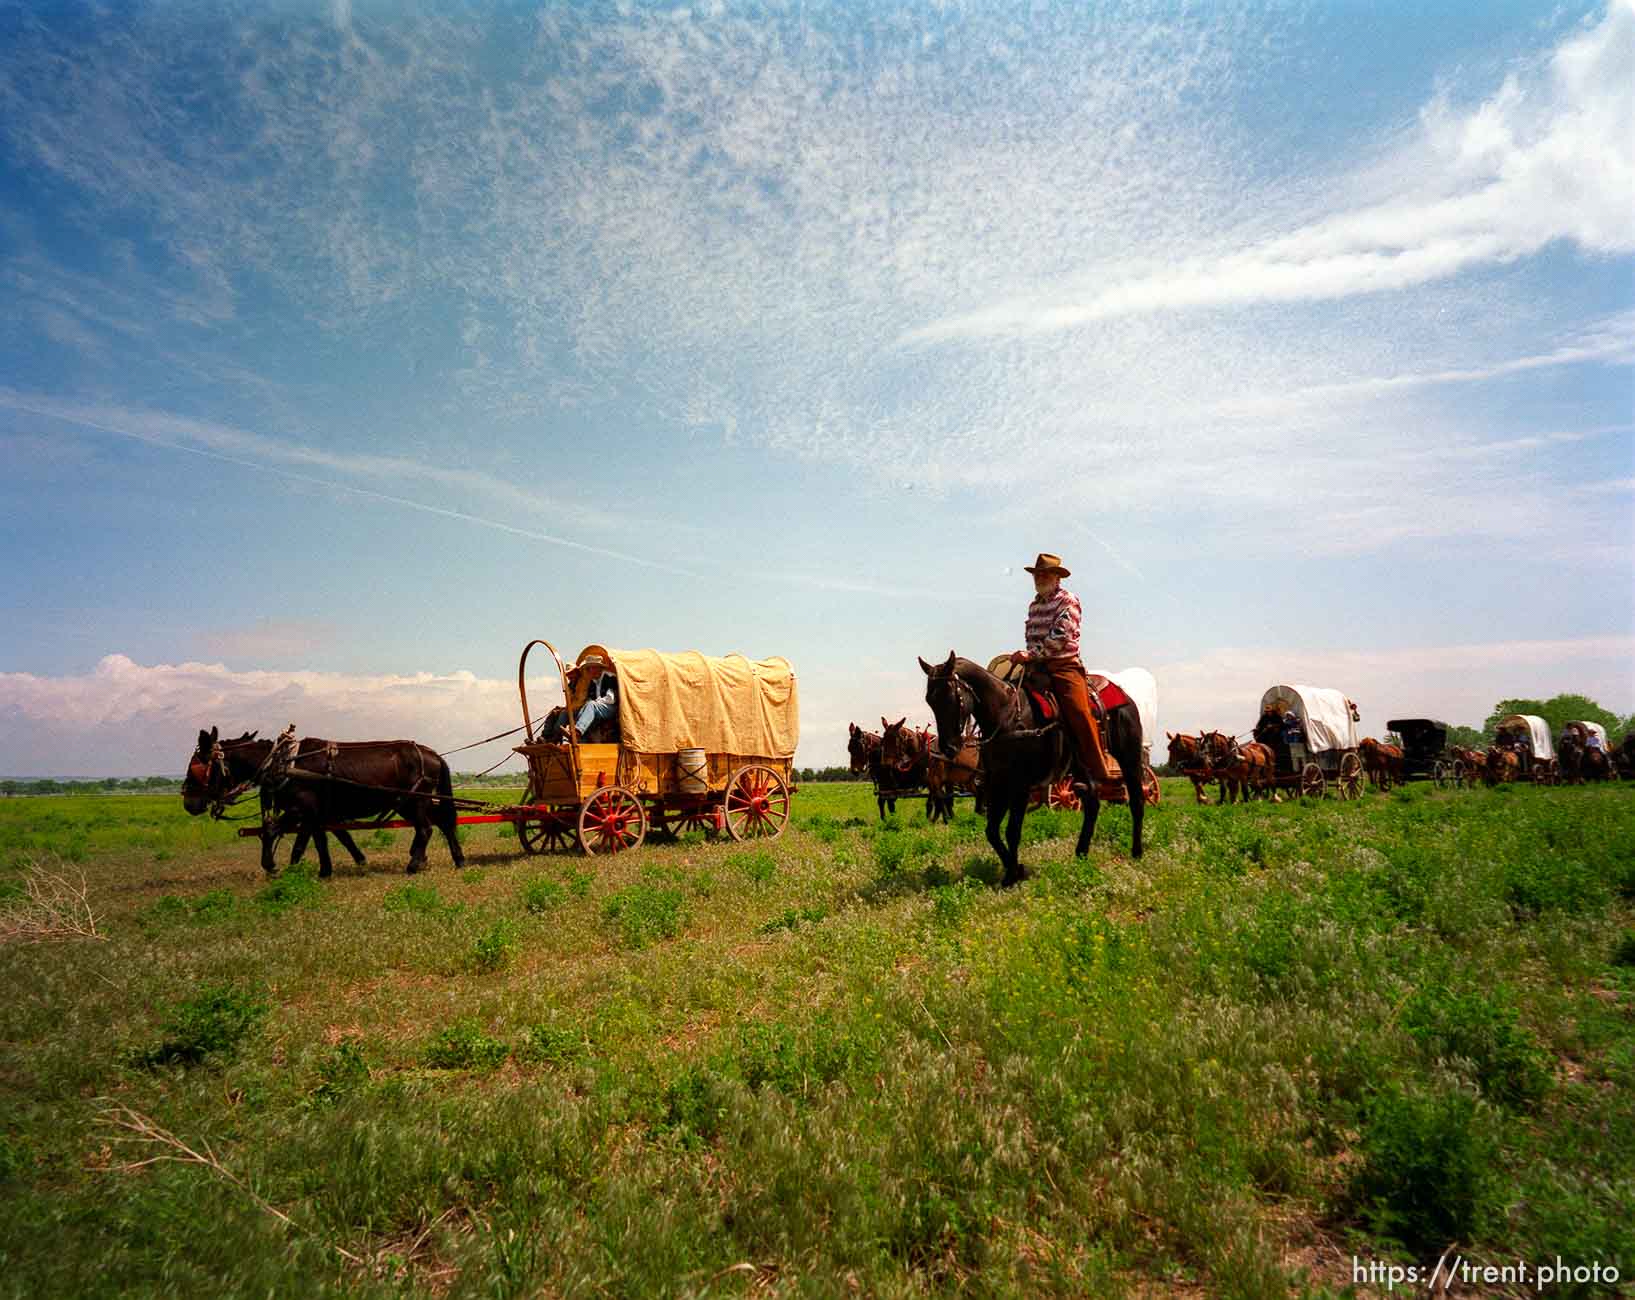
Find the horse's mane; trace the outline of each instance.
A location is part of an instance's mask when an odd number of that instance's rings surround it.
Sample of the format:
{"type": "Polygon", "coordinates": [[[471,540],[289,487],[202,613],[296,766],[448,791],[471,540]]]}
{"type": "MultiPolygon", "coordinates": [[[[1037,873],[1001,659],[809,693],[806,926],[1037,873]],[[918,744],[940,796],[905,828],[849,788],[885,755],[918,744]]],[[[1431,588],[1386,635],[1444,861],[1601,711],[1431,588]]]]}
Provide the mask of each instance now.
{"type": "Polygon", "coordinates": [[[956,656],[954,662],[954,675],[966,678],[972,678],[1002,685],[1006,684],[1002,679],[982,665],[963,657],[956,656]]]}

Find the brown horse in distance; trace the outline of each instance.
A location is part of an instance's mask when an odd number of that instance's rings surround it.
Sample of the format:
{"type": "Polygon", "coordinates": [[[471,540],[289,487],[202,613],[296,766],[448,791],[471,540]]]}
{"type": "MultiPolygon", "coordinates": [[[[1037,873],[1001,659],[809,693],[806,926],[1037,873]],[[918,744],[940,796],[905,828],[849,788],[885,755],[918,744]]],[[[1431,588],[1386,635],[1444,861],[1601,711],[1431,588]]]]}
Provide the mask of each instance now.
{"type": "Polygon", "coordinates": [[[857,775],[868,774],[876,792],[879,818],[883,821],[888,811],[895,816],[896,791],[898,787],[886,771],[881,752],[882,736],[878,733],[868,732],[851,722],[849,733],[848,752],[851,772],[857,775]]]}
{"type": "Polygon", "coordinates": [[[1605,781],[1611,779],[1614,774],[1612,762],[1603,750],[1589,747],[1585,744],[1576,730],[1569,727],[1562,735],[1557,746],[1563,776],[1569,784],[1582,784],[1588,781],[1605,781]]]}
{"type": "Polygon", "coordinates": [[[1235,737],[1216,731],[1203,733],[1202,739],[1209,754],[1210,765],[1221,785],[1223,803],[1230,803],[1235,800],[1247,802],[1252,794],[1268,795],[1271,791],[1275,772],[1275,756],[1269,747],[1258,742],[1239,742],[1235,737]]]}
{"type": "Polygon", "coordinates": [[[1513,750],[1496,746],[1489,747],[1484,757],[1483,776],[1486,783],[1490,787],[1498,784],[1516,781],[1520,775],[1520,758],[1513,750]]]}
{"type": "Polygon", "coordinates": [[[1616,773],[1623,779],[1635,779],[1635,730],[1628,733],[1612,753],[1611,760],[1616,773]]]}
{"type": "MultiPolygon", "coordinates": [[[[183,806],[190,815],[200,815],[213,801],[208,788],[213,784],[218,796],[234,787],[247,788],[262,770],[272,749],[272,741],[257,741],[254,730],[231,740],[219,740],[215,729],[210,733],[200,732],[198,744],[183,783],[183,806]],[[227,780],[212,782],[217,764],[227,775],[227,780]]],[[[296,834],[290,858],[292,866],[300,861],[313,833],[299,825],[292,809],[278,806],[271,790],[263,787],[260,793],[262,812],[262,867],[269,875],[277,873],[274,851],[278,839],[294,830],[296,834]]],[[[366,857],[345,829],[318,830],[315,837],[320,840],[332,833],[358,866],[366,864],[366,857]]],[[[320,858],[328,851],[326,843],[320,847],[320,858]]]]}
{"type": "Polygon", "coordinates": [[[1405,761],[1403,750],[1397,746],[1383,743],[1372,737],[1366,737],[1359,742],[1359,754],[1370,782],[1382,791],[1390,789],[1393,782],[1400,784],[1404,781],[1405,761]]]}
{"type": "Polygon", "coordinates": [[[1194,786],[1196,802],[1205,805],[1210,802],[1204,786],[1214,778],[1208,748],[1203,744],[1203,734],[1196,736],[1166,732],[1168,739],[1168,762],[1171,769],[1189,778],[1194,786]]]}

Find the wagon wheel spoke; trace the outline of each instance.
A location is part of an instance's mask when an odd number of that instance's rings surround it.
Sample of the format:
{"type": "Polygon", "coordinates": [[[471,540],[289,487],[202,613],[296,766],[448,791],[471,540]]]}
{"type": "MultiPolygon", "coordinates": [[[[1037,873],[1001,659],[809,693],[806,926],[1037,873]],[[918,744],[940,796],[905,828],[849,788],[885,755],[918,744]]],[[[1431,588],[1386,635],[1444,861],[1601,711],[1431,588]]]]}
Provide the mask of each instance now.
{"type": "Polygon", "coordinates": [[[1160,802],[1161,790],[1156,774],[1150,765],[1144,765],[1142,775],[1142,787],[1145,806],[1156,806],[1160,802]]]}

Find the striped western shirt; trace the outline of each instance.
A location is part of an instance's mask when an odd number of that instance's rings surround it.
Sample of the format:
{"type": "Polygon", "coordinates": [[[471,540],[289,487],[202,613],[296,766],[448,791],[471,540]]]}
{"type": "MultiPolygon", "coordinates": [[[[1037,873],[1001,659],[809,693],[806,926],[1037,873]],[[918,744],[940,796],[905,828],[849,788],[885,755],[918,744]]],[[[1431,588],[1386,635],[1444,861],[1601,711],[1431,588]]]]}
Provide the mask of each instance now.
{"type": "Polygon", "coordinates": [[[1025,625],[1025,643],[1027,651],[1050,661],[1077,661],[1080,653],[1081,606],[1078,597],[1059,585],[1050,597],[1036,596],[1030,604],[1025,625]]]}

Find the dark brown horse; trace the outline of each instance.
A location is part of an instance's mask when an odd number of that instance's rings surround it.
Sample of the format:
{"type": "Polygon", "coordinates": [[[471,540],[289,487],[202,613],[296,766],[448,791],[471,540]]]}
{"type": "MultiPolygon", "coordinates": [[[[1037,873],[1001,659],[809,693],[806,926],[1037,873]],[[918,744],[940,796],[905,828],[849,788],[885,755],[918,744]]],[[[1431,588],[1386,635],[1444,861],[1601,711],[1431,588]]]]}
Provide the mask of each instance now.
{"type": "Polygon", "coordinates": [[[1168,740],[1168,762],[1172,770],[1188,777],[1194,786],[1196,802],[1200,804],[1209,804],[1205,786],[1209,781],[1215,779],[1207,747],[1203,745],[1203,735],[1193,736],[1182,733],[1166,733],[1168,740]]]}
{"type": "MultiPolygon", "coordinates": [[[[1101,808],[1096,783],[1081,771],[1073,746],[1061,722],[1040,717],[1028,692],[1013,686],[976,663],[953,654],[935,667],[919,659],[927,678],[926,701],[936,718],[939,747],[950,758],[960,751],[969,721],[974,721],[981,738],[983,787],[987,805],[987,838],[1003,865],[1003,886],[1019,884],[1028,874],[1018,859],[1022,825],[1033,789],[1051,786],[1071,773],[1085,786],[1082,823],[1075,852],[1084,857],[1101,808]]],[[[1139,712],[1132,701],[1108,709],[1103,725],[1105,743],[1122,769],[1132,820],[1132,855],[1140,858],[1144,803],[1142,738],[1139,712]]]]}
{"type": "Polygon", "coordinates": [[[1626,779],[1635,779],[1635,730],[1626,734],[1612,755],[1612,764],[1619,777],[1626,779]]]}
{"type": "Polygon", "coordinates": [[[1576,729],[1569,727],[1562,735],[1557,746],[1562,773],[1568,784],[1582,784],[1588,781],[1605,781],[1613,778],[1613,764],[1602,749],[1589,747],[1576,729]]]}
{"type": "Polygon", "coordinates": [[[856,775],[868,773],[876,793],[879,818],[883,821],[888,812],[895,815],[897,785],[885,769],[881,752],[882,738],[880,734],[866,731],[850,723],[848,750],[851,772],[856,775]]]}
{"type": "MultiPolygon", "coordinates": [[[[298,740],[293,757],[283,762],[276,760],[274,742],[248,736],[223,744],[216,729],[201,732],[183,784],[183,806],[194,816],[254,785],[262,789],[264,816],[262,867],[270,873],[276,870],[272,851],[277,838],[292,828],[316,841],[322,878],[333,874],[324,832],[332,823],[398,816],[416,826],[407,870],[414,874],[426,865],[426,848],[434,829],[442,830],[456,868],[465,861],[457,836],[457,817],[448,765],[435,751],[411,741],[331,742],[311,737],[298,740]]],[[[363,861],[353,845],[354,859],[363,861]]]]}

